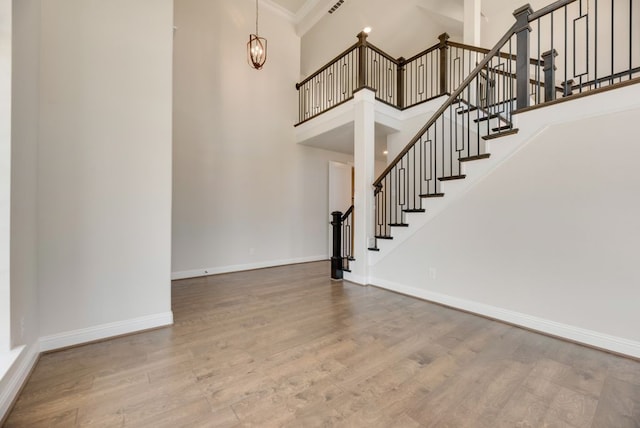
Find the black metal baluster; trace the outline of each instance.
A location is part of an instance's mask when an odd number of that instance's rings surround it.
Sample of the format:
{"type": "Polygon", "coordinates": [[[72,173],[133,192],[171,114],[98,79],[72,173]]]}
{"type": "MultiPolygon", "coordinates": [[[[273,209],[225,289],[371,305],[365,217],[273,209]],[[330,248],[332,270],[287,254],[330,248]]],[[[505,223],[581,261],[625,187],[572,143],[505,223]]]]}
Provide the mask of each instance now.
{"type": "Polygon", "coordinates": [[[540,90],[541,82],[540,74],[541,60],[541,39],[540,41],[542,31],[541,22],[539,17],[536,21],[537,25],[537,57],[538,61],[535,75],[536,77],[537,85],[536,104],[540,104],[540,96],[541,88],[540,90]]]}
{"type": "Polygon", "coordinates": [[[611,0],[611,80],[610,84],[614,84],[614,45],[615,47],[614,41],[615,37],[614,36],[615,31],[613,30],[615,29],[614,22],[614,0],[611,0]]]}

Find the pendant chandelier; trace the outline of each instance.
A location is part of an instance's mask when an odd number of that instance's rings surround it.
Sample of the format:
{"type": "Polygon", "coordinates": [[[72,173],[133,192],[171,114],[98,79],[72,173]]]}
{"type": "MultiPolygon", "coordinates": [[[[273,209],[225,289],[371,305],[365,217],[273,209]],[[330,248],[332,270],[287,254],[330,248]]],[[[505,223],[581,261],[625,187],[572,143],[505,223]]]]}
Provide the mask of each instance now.
{"type": "Polygon", "coordinates": [[[247,46],[248,64],[259,71],[265,64],[267,57],[267,39],[258,36],[258,0],[256,0],[256,29],[255,34],[250,34],[247,46]]]}

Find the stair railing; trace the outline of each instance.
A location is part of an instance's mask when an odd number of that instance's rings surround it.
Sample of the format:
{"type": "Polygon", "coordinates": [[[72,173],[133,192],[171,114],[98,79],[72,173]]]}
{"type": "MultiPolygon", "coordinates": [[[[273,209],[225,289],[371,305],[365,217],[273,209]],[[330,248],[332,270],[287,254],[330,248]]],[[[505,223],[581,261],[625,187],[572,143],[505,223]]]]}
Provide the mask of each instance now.
{"type": "Polygon", "coordinates": [[[373,184],[375,199],[375,235],[377,239],[391,239],[391,227],[406,226],[405,213],[423,211],[421,199],[443,196],[440,185],[442,181],[464,178],[461,166],[463,162],[490,157],[485,148],[486,141],[516,131],[512,125],[512,114],[516,109],[520,111],[534,105],[552,101],[559,96],[565,97],[640,77],[640,34],[638,18],[639,0],[595,0],[591,3],[581,0],[559,0],[534,13],[528,4],[515,11],[516,22],[468,75],[418,133],[396,157],[373,184]],[[610,49],[603,54],[603,41],[610,49]],[[608,22],[607,31],[602,31],[604,21],[608,22]],[[558,33],[564,36],[558,42],[558,33]]]}
{"type": "Polygon", "coordinates": [[[539,86],[544,82],[545,90],[538,89],[535,95],[531,97],[531,106],[554,100],[557,97],[564,97],[620,83],[640,76],[640,32],[639,11],[640,5],[638,0],[561,0],[530,14],[527,18],[531,29],[530,48],[532,57],[545,62],[544,75],[535,76],[539,86]]]}
{"type": "Polygon", "coordinates": [[[358,41],[317,71],[296,85],[299,101],[297,126],[352,99],[354,91],[366,87],[375,90],[377,100],[399,109],[406,109],[450,93],[458,86],[489,50],[450,41],[448,34],[444,33],[439,36],[439,42],[425,50],[407,59],[403,57],[396,59],[376,46],[368,42],[366,33],[361,32],[358,36],[358,41]]]}
{"type": "MultiPolygon", "coordinates": [[[[461,162],[487,157],[484,148],[486,139],[511,131],[511,116],[517,100],[517,79],[511,78],[515,74],[519,58],[515,52],[519,27],[517,22],[484,57],[417,134],[396,157],[373,184],[375,188],[375,236],[379,239],[391,239],[391,227],[408,226],[404,220],[406,212],[422,212],[421,199],[442,196],[439,182],[463,177],[461,162]]],[[[527,69],[530,63],[529,56],[523,56],[527,69]]],[[[529,88],[525,88],[527,96],[529,88]]]]}
{"type": "Polygon", "coordinates": [[[334,279],[343,279],[343,271],[349,271],[349,263],[355,260],[353,257],[353,248],[354,234],[353,223],[354,215],[353,216],[354,207],[352,204],[345,213],[337,211],[331,213],[332,217],[331,226],[332,224],[332,246],[331,269],[331,277],[334,279]]]}

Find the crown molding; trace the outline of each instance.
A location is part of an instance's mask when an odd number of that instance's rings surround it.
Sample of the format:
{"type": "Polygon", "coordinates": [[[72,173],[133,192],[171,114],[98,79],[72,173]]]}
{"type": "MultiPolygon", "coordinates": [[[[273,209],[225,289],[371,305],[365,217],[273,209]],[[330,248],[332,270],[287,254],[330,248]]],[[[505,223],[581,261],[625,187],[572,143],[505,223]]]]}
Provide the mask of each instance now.
{"type": "Polygon", "coordinates": [[[268,9],[284,18],[293,23],[295,23],[296,14],[292,13],[287,9],[271,0],[260,0],[260,3],[268,8],[268,9]]]}

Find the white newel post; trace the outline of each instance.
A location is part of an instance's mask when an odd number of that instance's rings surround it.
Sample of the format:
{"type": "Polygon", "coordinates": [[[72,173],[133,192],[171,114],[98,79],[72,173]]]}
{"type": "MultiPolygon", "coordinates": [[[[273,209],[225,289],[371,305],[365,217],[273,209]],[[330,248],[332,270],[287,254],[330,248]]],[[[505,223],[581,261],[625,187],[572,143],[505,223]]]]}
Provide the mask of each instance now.
{"type": "Polygon", "coordinates": [[[375,92],[365,87],[354,94],[354,163],[355,167],[354,194],[354,257],[356,261],[351,265],[352,273],[345,273],[345,279],[364,285],[368,283],[368,248],[371,244],[374,232],[374,200],[372,184],[375,178],[375,92]]]}

